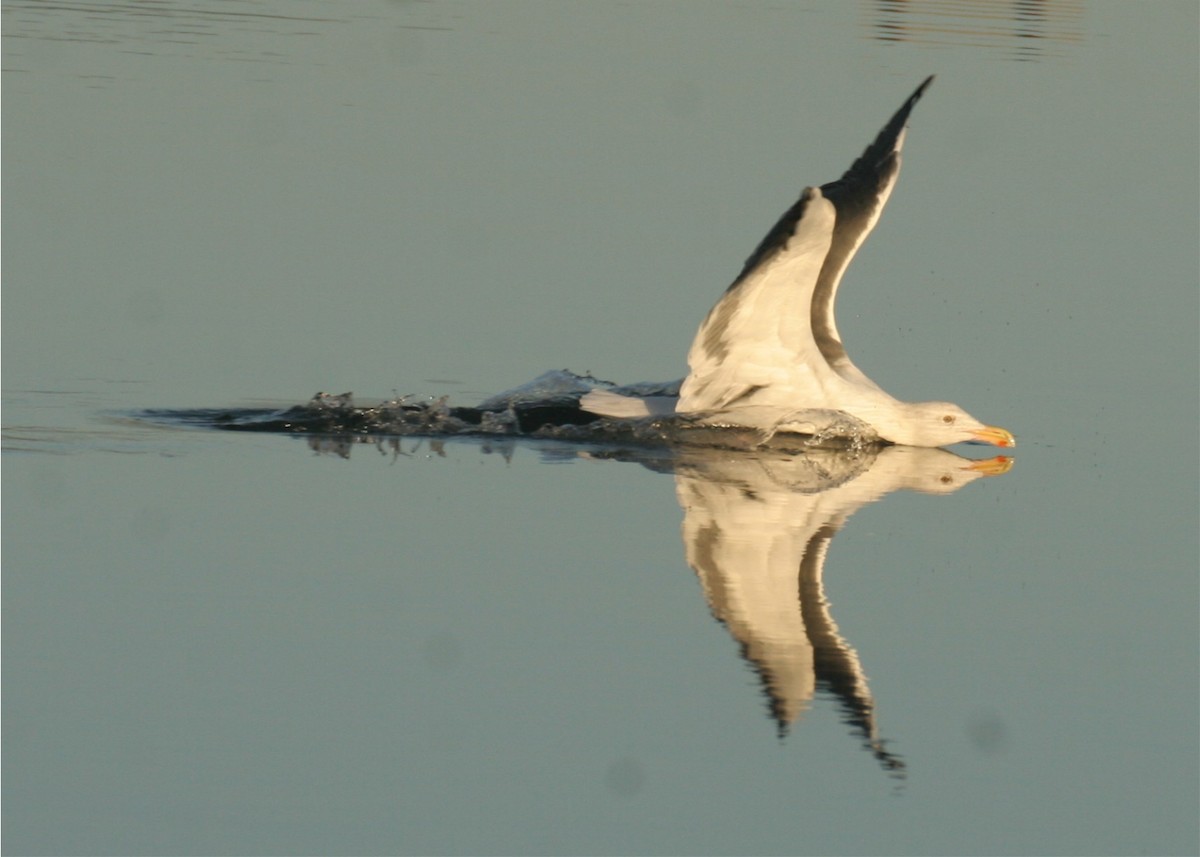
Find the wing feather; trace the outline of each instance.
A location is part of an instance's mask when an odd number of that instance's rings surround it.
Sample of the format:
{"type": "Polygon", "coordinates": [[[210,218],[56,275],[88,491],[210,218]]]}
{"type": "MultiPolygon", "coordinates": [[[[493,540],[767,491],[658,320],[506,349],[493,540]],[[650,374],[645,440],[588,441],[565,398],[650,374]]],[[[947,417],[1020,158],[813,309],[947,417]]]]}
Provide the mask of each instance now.
{"type": "Polygon", "coordinates": [[[849,381],[878,389],[877,385],[856,367],[847,355],[835,322],[835,299],[842,277],[854,256],[875,226],[898,179],[907,120],[917,102],[934,78],[930,75],[914,92],[893,116],[863,153],[838,180],[822,185],[821,192],[835,204],[837,220],[829,253],[815,287],[812,305],[812,326],[814,340],[828,364],[849,381]]]}

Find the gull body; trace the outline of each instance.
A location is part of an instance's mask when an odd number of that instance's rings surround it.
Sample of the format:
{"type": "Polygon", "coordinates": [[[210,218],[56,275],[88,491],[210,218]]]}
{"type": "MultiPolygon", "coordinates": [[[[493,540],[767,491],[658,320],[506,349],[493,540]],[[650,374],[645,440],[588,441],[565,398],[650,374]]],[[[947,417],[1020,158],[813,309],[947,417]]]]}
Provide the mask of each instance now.
{"type": "Polygon", "coordinates": [[[982,423],[957,405],[944,402],[907,403],[890,396],[855,365],[846,352],[835,321],[835,300],[844,272],[877,221],[897,181],[908,115],[932,81],[930,76],[913,93],[841,179],[816,187],[809,187],[766,235],[737,277],[702,322],[688,353],[689,375],[683,380],[678,397],[630,397],[599,389],[583,397],[580,407],[605,416],[628,418],[676,414],[693,416],[711,424],[812,433],[812,412],[840,411],[868,425],[881,441],[932,448],[970,440],[1009,448],[1016,443],[1009,431],[982,423]]]}

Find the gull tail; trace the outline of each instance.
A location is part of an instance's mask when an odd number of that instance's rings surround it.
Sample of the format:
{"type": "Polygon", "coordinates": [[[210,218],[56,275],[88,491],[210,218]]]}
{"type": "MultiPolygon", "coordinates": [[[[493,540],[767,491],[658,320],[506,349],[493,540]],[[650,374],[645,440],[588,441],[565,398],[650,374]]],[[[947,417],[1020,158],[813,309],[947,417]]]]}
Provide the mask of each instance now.
{"type": "Polygon", "coordinates": [[[603,416],[625,419],[631,419],[674,414],[677,398],[661,396],[647,397],[637,397],[625,396],[606,390],[597,389],[589,392],[580,399],[580,409],[603,416]]]}

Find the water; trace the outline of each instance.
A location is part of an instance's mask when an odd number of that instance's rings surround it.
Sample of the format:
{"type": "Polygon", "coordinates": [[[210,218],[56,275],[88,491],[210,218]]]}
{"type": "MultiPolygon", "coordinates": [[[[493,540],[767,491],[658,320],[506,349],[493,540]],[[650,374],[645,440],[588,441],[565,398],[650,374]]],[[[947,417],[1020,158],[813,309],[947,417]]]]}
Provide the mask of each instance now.
{"type": "Polygon", "coordinates": [[[120,5],[4,4],[4,842],[6,853],[789,853],[1197,853],[1197,573],[1197,14],[1194,4],[1043,3],[1037,20],[1006,4],[819,4],[261,3],[120,5]],[[991,450],[786,455],[655,452],[565,440],[285,437],[138,419],[148,411],[286,410],[322,390],[368,400],[432,396],[472,405],[554,367],[621,381],[679,377],[694,327],[800,187],[837,177],[915,85],[939,75],[913,115],[899,187],[839,296],[839,327],[858,366],[901,399],[948,399],[1018,435],[1011,469],[970,463],[991,450]]]}

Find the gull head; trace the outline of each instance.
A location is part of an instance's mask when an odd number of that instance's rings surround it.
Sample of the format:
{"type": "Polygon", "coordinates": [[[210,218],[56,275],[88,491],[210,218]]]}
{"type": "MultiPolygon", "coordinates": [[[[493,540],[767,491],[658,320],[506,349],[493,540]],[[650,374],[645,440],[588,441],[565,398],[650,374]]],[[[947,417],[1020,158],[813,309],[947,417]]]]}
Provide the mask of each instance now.
{"type": "Polygon", "coordinates": [[[963,442],[988,444],[1003,448],[1016,447],[1015,437],[1008,430],[983,423],[955,404],[944,402],[921,402],[917,403],[902,403],[887,425],[876,425],[881,437],[894,443],[922,447],[941,447],[963,442]]]}

